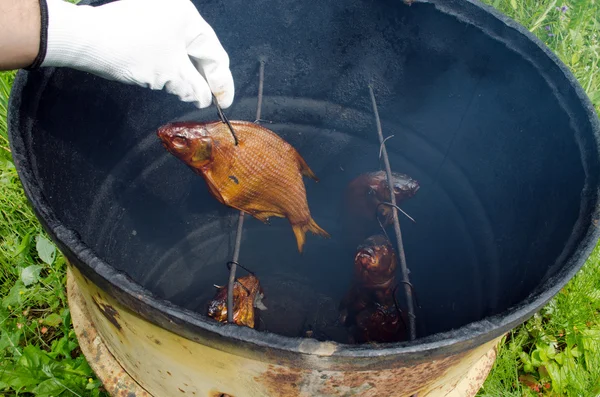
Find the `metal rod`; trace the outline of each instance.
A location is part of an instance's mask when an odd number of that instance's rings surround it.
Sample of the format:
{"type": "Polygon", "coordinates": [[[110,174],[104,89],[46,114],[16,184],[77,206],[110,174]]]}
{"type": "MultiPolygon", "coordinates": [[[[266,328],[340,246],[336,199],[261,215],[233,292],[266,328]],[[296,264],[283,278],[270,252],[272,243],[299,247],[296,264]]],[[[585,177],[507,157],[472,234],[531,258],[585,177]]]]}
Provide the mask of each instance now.
{"type": "Polygon", "coordinates": [[[229,323],[233,323],[233,310],[234,312],[233,303],[233,297],[235,278],[239,256],[244,219],[244,212],[240,211],[238,219],[238,223],[237,227],[233,258],[231,262],[230,272],[229,277],[227,297],[227,314],[229,323]]]}
{"type": "Polygon", "coordinates": [[[392,179],[392,174],[386,147],[383,136],[381,124],[376,101],[373,89],[369,84],[369,88],[373,109],[375,115],[377,130],[381,147],[381,151],[385,165],[393,214],[393,221],[397,242],[401,269],[404,288],[406,297],[409,323],[409,334],[410,340],[416,340],[416,328],[413,301],[411,287],[405,283],[410,283],[408,269],[406,264],[405,253],[403,245],[401,231],[398,216],[397,206],[394,193],[392,179]]]}
{"type": "Polygon", "coordinates": [[[257,105],[256,120],[257,121],[259,121],[261,116],[262,108],[262,102],[264,83],[264,70],[265,62],[266,61],[262,60],[260,61],[259,78],[258,99],[257,105]]]}
{"type": "Polygon", "coordinates": [[[212,94],[213,100],[215,105],[217,109],[218,115],[222,122],[226,123],[234,139],[235,146],[239,145],[238,144],[238,140],[234,130],[228,119],[225,115],[220,106],[214,94],[212,94]]]}
{"type": "MultiPolygon", "coordinates": [[[[228,323],[233,324],[233,319],[234,309],[233,294],[236,272],[238,264],[241,241],[243,230],[244,218],[245,212],[240,211],[238,219],[238,223],[237,227],[233,258],[229,265],[231,263],[229,276],[227,298],[227,313],[228,323]]],[[[256,118],[257,122],[260,118],[262,107],[262,102],[264,82],[264,70],[265,62],[261,60],[260,64],[259,81],[259,86],[257,106],[256,118]]],[[[237,137],[234,136],[237,145],[237,137]]],[[[228,121],[226,122],[230,125],[228,121]]]]}

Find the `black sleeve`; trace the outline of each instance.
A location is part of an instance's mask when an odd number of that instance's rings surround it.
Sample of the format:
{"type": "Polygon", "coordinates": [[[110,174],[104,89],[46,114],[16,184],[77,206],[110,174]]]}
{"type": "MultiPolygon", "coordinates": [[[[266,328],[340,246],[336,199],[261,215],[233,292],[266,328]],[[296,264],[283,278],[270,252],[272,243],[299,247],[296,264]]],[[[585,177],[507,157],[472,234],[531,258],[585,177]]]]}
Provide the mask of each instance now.
{"type": "Polygon", "coordinates": [[[47,49],[48,31],[48,9],[47,5],[46,0],[39,0],[40,11],[41,15],[40,38],[40,44],[38,54],[32,64],[24,69],[27,70],[33,70],[39,68],[45,58],[47,49]]]}

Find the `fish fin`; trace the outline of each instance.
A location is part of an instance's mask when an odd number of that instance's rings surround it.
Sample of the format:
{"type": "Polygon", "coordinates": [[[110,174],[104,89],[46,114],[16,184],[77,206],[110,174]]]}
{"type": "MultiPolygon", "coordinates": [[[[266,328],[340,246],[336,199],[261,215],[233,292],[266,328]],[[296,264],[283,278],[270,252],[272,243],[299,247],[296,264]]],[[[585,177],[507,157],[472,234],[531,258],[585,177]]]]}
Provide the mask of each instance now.
{"type": "Polygon", "coordinates": [[[302,253],[304,244],[305,242],[305,235],[306,231],[304,225],[295,225],[292,227],[296,238],[299,252],[302,253]]]}
{"type": "Polygon", "coordinates": [[[270,225],[270,218],[273,217],[283,217],[282,215],[274,212],[260,212],[250,213],[253,217],[268,225],[270,225]]]}
{"type": "Polygon", "coordinates": [[[263,297],[259,295],[258,294],[255,300],[255,307],[260,310],[265,311],[267,310],[267,308],[262,301],[263,297]]]}
{"type": "Polygon", "coordinates": [[[311,218],[308,225],[308,230],[310,230],[313,234],[323,236],[321,237],[329,238],[331,237],[328,232],[327,232],[319,226],[317,225],[315,221],[311,218]]]}
{"type": "Polygon", "coordinates": [[[296,152],[296,157],[298,161],[302,175],[303,175],[312,179],[318,182],[319,180],[312,170],[310,168],[306,162],[298,152],[296,152]]]}
{"type": "Polygon", "coordinates": [[[301,254],[303,252],[303,248],[306,238],[306,231],[309,231],[316,235],[319,235],[326,238],[330,238],[330,236],[327,232],[317,225],[315,221],[311,217],[308,223],[302,224],[293,225],[293,230],[297,240],[298,249],[301,254]]]}

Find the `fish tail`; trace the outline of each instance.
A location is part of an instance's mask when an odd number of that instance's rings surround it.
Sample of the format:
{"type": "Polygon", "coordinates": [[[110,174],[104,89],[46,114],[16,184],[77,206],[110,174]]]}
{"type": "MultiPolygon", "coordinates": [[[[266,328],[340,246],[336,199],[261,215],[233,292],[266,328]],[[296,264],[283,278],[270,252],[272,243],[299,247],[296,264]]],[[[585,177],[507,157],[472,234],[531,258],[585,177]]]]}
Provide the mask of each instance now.
{"type": "Polygon", "coordinates": [[[330,238],[330,235],[325,230],[318,226],[314,220],[312,218],[306,223],[293,225],[293,230],[296,237],[299,252],[302,253],[306,238],[306,232],[309,231],[316,235],[319,235],[326,238],[330,238]]]}
{"type": "Polygon", "coordinates": [[[331,237],[329,233],[316,224],[316,222],[311,218],[308,225],[310,230],[313,234],[323,236],[321,237],[329,238],[331,237]]]}
{"type": "Polygon", "coordinates": [[[293,227],[293,231],[295,235],[299,252],[302,253],[303,251],[303,247],[305,243],[306,236],[305,235],[306,232],[305,227],[307,225],[294,225],[293,227]]]}

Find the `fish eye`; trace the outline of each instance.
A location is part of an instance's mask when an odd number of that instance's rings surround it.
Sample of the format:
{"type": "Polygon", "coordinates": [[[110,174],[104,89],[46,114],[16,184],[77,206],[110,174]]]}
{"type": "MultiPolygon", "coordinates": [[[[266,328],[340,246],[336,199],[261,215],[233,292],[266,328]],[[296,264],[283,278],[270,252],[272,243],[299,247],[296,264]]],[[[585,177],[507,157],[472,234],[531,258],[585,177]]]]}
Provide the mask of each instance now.
{"type": "Polygon", "coordinates": [[[175,147],[179,149],[187,147],[187,139],[183,137],[179,136],[177,136],[173,138],[172,142],[175,147]]]}

